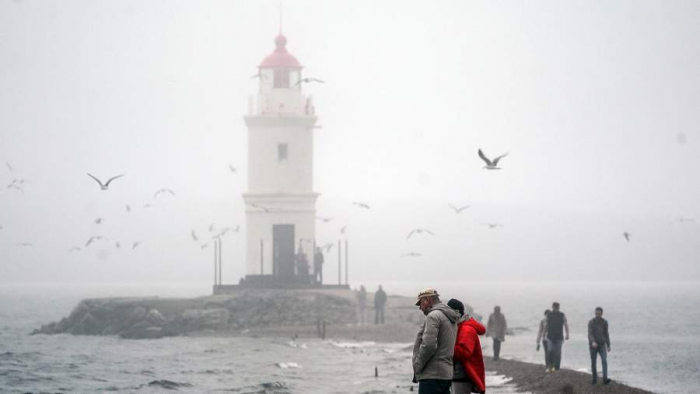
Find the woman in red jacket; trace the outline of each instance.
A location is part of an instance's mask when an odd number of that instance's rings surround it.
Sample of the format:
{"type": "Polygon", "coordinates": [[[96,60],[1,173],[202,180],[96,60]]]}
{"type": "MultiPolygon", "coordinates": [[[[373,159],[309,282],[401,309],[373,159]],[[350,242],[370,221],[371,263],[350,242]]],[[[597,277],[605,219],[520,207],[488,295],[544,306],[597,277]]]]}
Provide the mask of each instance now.
{"type": "Polygon", "coordinates": [[[463,303],[456,299],[452,299],[446,304],[458,312],[462,317],[458,325],[458,329],[453,358],[454,363],[453,394],[485,393],[485,370],[479,336],[484,334],[486,330],[482,324],[467,315],[464,314],[464,307],[463,303]]]}

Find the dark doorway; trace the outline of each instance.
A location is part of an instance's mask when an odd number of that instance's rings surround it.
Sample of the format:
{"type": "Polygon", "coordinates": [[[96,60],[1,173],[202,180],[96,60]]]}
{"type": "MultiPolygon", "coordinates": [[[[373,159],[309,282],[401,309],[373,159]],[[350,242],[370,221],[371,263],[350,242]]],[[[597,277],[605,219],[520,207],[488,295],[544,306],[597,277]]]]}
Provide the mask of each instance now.
{"type": "Polygon", "coordinates": [[[295,251],[294,249],[295,229],[294,225],[285,224],[273,225],[273,259],[274,275],[282,279],[293,279],[295,272],[295,251]]]}

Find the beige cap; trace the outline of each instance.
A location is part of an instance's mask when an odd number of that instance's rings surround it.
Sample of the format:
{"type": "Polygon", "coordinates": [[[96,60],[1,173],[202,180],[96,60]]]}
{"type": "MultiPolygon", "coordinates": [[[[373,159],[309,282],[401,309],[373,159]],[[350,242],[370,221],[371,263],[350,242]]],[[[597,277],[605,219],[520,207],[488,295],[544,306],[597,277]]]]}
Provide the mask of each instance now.
{"type": "Polygon", "coordinates": [[[438,291],[433,288],[426,288],[421,291],[417,297],[417,302],[414,304],[419,307],[421,299],[425,297],[435,296],[439,296],[438,291]]]}

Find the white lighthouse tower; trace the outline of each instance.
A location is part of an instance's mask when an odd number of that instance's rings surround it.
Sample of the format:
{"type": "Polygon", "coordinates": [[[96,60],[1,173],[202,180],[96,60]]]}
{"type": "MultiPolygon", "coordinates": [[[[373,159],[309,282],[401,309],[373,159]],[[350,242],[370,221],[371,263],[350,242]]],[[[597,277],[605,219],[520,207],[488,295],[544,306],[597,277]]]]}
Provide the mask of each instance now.
{"type": "Polygon", "coordinates": [[[247,263],[246,278],[240,283],[247,286],[282,287],[311,286],[315,284],[313,263],[315,232],[315,205],[318,195],[313,190],[313,130],[317,119],[311,97],[302,94],[302,64],[286,50],[287,38],[281,34],[275,38],[275,50],[258,65],[258,94],[250,97],[248,115],[244,117],[248,130],[248,191],[242,195],[246,205],[247,237],[247,263]],[[305,255],[308,264],[300,263],[301,252],[305,255]]]}

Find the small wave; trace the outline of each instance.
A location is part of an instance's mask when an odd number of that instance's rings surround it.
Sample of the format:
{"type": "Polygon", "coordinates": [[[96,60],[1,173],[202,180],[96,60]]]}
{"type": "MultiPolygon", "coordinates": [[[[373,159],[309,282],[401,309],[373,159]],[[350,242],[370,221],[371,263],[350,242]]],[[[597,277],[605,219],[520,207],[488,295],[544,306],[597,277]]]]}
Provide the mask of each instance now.
{"type": "Polygon", "coordinates": [[[149,383],[148,386],[153,387],[159,387],[164,389],[175,390],[186,387],[192,387],[192,385],[188,383],[182,383],[166,380],[162,379],[164,380],[156,380],[149,383]]]}
{"type": "Polygon", "coordinates": [[[286,363],[276,363],[275,365],[280,368],[285,369],[298,369],[303,368],[298,363],[294,362],[288,362],[286,363]]]}
{"type": "Polygon", "coordinates": [[[331,341],[330,343],[334,346],[341,348],[353,349],[358,348],[363,348],[367,347],[374,346],[376,343],[372,341],[362,342],[335,342],[331,341]]]}

